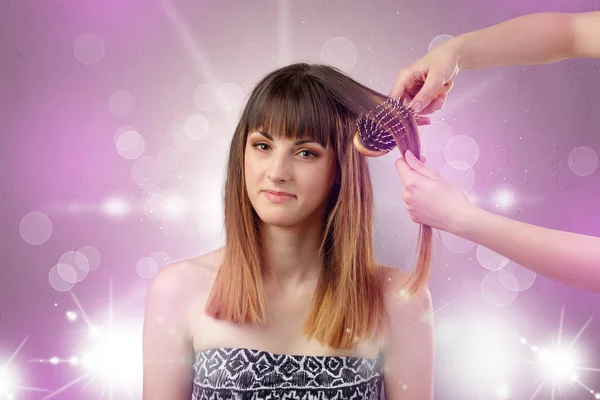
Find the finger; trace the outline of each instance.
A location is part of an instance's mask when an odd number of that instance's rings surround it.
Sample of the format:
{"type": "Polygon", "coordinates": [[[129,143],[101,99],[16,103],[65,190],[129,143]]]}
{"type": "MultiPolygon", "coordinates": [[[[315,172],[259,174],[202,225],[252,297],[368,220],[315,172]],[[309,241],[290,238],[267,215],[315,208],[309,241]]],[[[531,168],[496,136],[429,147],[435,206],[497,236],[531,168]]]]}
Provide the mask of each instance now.
{"type": "Polygon", "coordinates": [[[404,94],[408,79],[409,75],[407,74],[406,69],[399,70],[399,72],[396,80],[390,92],[389,97],[394,98],[394,99],[398,98],[404,94]]]}
{"type": "Polygon", "coordinates": [[[443,94],[439,96],[420,112],[419,111],[419,115],[424,115],[431,114],[436,111],[437,111],[442,108],[443,105],[445,100],[445,94],[444,96],[443,94]]]}
{"type": "Polygon", "coordinates": [[[433,179],[437,178],[437,174],[433,171],[429,169],[425,166],[423,162],[419,161],[413,154],[410,150],[407,150],[405,156],[406,162],[411,169],[426,177],[433,179]]]}
{"type": "Polygon", "coordinates": [[[401,95],[398,100],[399,100],[401,104],[405,104],[404,101],[409,102],[413,99],[412,98],[409,93],[408,94],[405,90],[401,95]]]}
{"type": "Polygon", "coordinates": [[[431,125],[431,120],[429,117],[421,116],[420,115],[415,118],[416,123],[420,126],[431,125]]]}
{"type": "Polygon", "coordinates": [[[422,73],[418,72],[413,72],[413,74],[407,78],[404,90],[410,97],[410,99],[414,98],[423,87],[426,76],[422,76],[422,73]]]}
{"type": "Polygon", "coordinates": [[[419,112],[426,108],[431,102],[433,98],[436,91],[442,87],[444,83],[442,78],[438,76],[429,74],[423,86],[419,92],[415,95],[411,103],[411,107],[415,112],[419,112]]]}
{"type": "Polygon", "coordinates": [[[412,172],[410,167],[407,163],[403,158],[398,158],[395,162],[395,166],[404,184],[408,178],[409,179],[411,172],[412,172]]]}
{"type": "Polygon", "coordinates": [[[453,80],[451,79],[444,83],[443,85],[437,92],[438,94],[442,94],[446,95],[450,92],[453,87],[453,80]]]}
{"type": "MultiPolygon", "coordinates": [[[[420,91],[424,84],[426,77],[426,73],[420,71],[414,70],[407,70],[403,74],[402,82],[403,86],[402,85],[403,92],[410,101],[420,91]]],[[[398,91],[398,96],[403,96],[403,94],[398,91]]]]}

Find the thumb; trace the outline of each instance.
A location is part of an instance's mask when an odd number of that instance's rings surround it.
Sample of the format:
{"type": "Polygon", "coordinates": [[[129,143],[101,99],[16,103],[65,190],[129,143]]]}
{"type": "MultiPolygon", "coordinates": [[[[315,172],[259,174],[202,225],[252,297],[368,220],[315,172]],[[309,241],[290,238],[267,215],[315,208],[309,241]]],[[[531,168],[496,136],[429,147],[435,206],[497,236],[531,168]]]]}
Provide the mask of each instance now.
{"type": "Polygon", "coordinates": [[[399,73],[397,78],[390,92],[389,97],[396,99],[403,95],[410,75],[408,73],[406,69],[402,69],[399,73]]]}
{"type": "Polygon", "coordinates": [[[408,174],[411,172],[411,168],[403,158],[398,158],[395,162],[395,166],[403,182],[408,178],[408,174]]]}
{"type": "Polygon", "coordinates": [[[411,102],[411,108],[416,112],[420,112],[432,102],[432,98],[436,91],[442,87],[444,83],[441,77],[430,73],[427,77],[423,86],[416,95],[411,102]]]}
{"type": "Polygon", "coordinates": [[[437,178],[437,174],[433,171],[427,168],[424,163],[417,159],[415,155],[408,149],[405,153],[406,164],[409,168],[417,172],[426,177],[434,179],[437,178]]]}

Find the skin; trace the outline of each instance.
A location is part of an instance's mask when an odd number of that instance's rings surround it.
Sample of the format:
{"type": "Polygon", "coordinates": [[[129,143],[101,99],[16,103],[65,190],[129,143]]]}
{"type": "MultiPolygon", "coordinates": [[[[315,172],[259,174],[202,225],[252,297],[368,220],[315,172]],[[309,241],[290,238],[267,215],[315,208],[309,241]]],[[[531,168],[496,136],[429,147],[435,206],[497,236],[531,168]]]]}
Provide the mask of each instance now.
{"type": "Polygon", "coordinates": [[[264,279],[269,311],[269,321],[261,326],[245,326],[212,319],[202,312],[214,278],[222,259],[222,248],[193,259],[175,262],[164,267],[153,277],[148,291],[144,327],[144,400],[169,399],[188,400],[191,396],[194,354],[199,350],[222,347],[239,347],[259,349],[281,354],[330,355],[376,358],[380,350],[384,352],[386,398],[390,400],[433,399],[433,378],[434,350],[431,295],[427,289],[410,297],[397,295],[409,276],[396,268],[381,266],[386,311],[389,322],[384,341],[374,340],[359,341],[355,349],[334,349],[303,337],[303,323],[309,312],[310,303],[322,265],[316,254],[320,243],[327,197],[335,180],[334,153],[330,146],[324,148],[315,142],[297,144],[287,140],[267,137],[259,132],[250,132],[245,151],[245,182],[250,200],[261,220],[261,233],[264,237],[266,274],[264,279]],[[266,189],[289,192],[296,197],[290,201],[280,204],[270,203],[261,190],[266,189]]]}
{"type": "Polygon", "coordinates": [[[264,238],[265,248],[267,285],[273,285],[283,291],[287,287],[296,287],[307,282],[315,283],[319,275],[322,262],[316,257],[321,238],[321,232],[324,226],[326,201],[335,178],[335,172],[332,146],[325,148],[315,142],[302,143],[301,139],[298,144],[285,140],[275,140],[269,133],[254,131],[249,134],[245,154],[245,181],[249,198],[261,221],[261,234],[264,238]],[[291,200],[280,204],[270,203],[263,190],[271,190],[292,193],[295,197],[291,200]]]}
{"type": "Polygon", "coordinates": [[[400,70],[390,93],[391,97],[406,97],[412,99],[412,109],[423,114],[430,114],[442,107],[446,96],[432,97],[434,93],[447,82],[452,79],[463,69],[473,69],[512,65],[538,65],[547,64],[570,58],[600,58],[600,11],[575,14],[557,13],[539,13],[522,16],[482,29],[463,34],[441,44],[407,67],[400,70]]]}
{"type": "MultiPolygon", "coordinates": [[[[329,146],[327,150],[315,143],[306,143],[298,147],[287,141],[272,141],[257,131],[250,134],[246,152],[246,182],[250,198],[263,223],[262,230],[267,238],[267,266],[278,293],[285,293],[288,287],[302,287],[303,262],[302,258],[315,254],[318,247],[327,197],[335,178],[334,172],[333,153],[329,146]],[[282,207],[270,205],[259,192],[266,187],[278,191],[285,191],[296,195],[297,199],[282,207]],[[304,249],[312,243],[312,248],[304,249]]],[[[432,307],[430,294],[427,290],[411,298],[395,296],[407,277],[399,278],[388,273],[386,305],[390,323],[386,334],[386,338],[394,338],[393,342],[384,347],[386,362],[385,367],[388,372],[384,377],[386,385],[386,399],[433,399],[433,334],[431,321],[428,317],[432,307]]],[[[315,286],[321,266],[304,274],[312,277],[315,286]]]]}
{"type": "Polygon", "coordinates": [[[484,246],[530,270],[559,282],[589,291],[600,292],[600,238],[545,228],[513,220],[482,209],[472,204],[460,186],[443,178],[415,158],[410,157],[408,150],[405,159],[396,160],[396,167],[404,183],[403,198],[412,221],[452,233],[484,246]],[[444,202],[436,201],[442,197],[444,202]]]}
{"type": "MultiPolygon", "coordinates": [[[[404,183],[403,198],[413,221],[447,231],[482,245],[541,275],[562,283],[586,290],[600,292],[600,238],[544,228],[512,220],[484,210],[471,204],[468,198],[457,185],[447,181],[407,154],[405,158],[396,160],[396,167],[404,183]],[[446,199],[443,203],[435,202],[440,198],[446,199]]],[[[573,57],[600,58],[600,11],[577,14],[543,13],[526,15],[480,30],[464,34],[448,41],[437,47],[408,67],[401,70],[390,95],[412,97],[413,110],[424,106],[429,113],[442,107],[444,98],[432,101],[431,96],[443,83],[455,77],[461,69],[480,68],[508,65],[546,64],[573,57]]]]}

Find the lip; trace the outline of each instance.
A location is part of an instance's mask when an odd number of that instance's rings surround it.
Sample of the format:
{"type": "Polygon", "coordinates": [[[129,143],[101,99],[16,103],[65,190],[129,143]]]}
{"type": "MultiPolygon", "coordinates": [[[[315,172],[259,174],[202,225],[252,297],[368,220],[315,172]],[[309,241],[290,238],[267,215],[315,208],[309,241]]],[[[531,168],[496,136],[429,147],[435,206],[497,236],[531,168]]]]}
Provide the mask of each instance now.
{"type": "Polygon", "coordinates": [[[288,196],[295,197],[295,196],[289,193],[285,192],[281,192],[269,190],[263,190],[263,192],[270,193],[274,195],[281,196],[288,196]]]}
{"type": "Polygon", "coordinates": [[[265,196],[270,202],[275,203],[282,203],[290,200],[295,199],[295,196],[285,192],[277,192],[265,190],[263,192],[265,196]]]}

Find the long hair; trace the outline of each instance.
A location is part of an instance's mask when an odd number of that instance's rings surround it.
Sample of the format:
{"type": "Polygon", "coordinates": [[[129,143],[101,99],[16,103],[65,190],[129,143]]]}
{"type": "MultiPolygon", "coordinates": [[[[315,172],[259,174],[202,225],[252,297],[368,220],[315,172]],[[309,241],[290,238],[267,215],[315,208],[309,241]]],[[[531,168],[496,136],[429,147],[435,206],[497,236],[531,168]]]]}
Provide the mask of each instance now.
{"type": "MultiPolygon", "coordinates": [[[[264,258],[259,231],[259,218],[248,197],[244,177],[244,155],[248,132],[261,128],[276,136],[291,139],[308,137],[324,146],[333,146],[337,178],[330,195],[322,240],[319,252],[324,264],[313,299],[312,308],[304,327],[304,334],[334,348],[355,348],[357,339],[382,334],[386,324],[382,272],[382,268],[374,261],[372,243],[373,217],[373,191],[366,158],[352,146],[358,115],[375,110],[387,97],[359,83],[333,67],[301,63],[287,66],[269,73],[256,86],[250,95],[232,139],[228,158],[224,196],[225,231],[226,239],[223,262],[214,281],[205,310],[212,317],[239,323],[261,324],[267,318],[267,305],[262,278],[261,262],[264,258]]],[[[431,227],[421,225],[418,244],[419,254],[416,267],[405,287],[410,294],[425,286],[429,275],[431,252],[431,227]]],[[[420,157],[420,144],[415,122],[411,119],[409,132],[401,141],[402,152],[408,149],[420,157]]]]}

